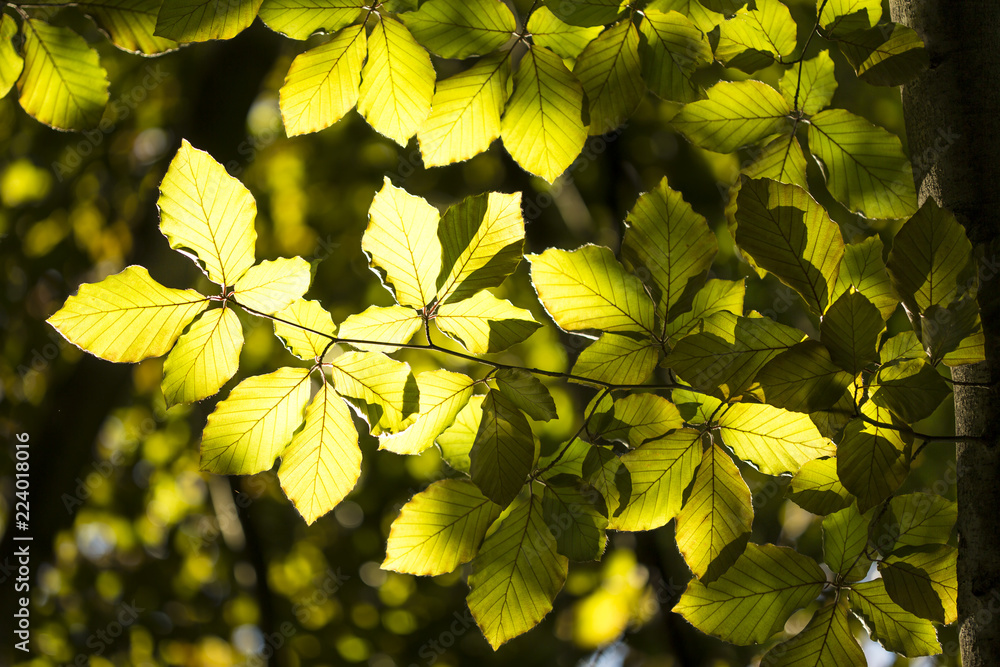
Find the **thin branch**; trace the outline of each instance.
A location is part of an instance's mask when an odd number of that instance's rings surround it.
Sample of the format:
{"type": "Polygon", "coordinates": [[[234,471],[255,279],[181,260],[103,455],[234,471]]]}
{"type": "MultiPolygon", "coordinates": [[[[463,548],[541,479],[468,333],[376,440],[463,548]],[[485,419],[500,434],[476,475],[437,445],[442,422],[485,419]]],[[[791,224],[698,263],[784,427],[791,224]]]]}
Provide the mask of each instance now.
{"type": "Polygon", "coordinates": [[[568,450],[570,446],[584,431],[587,427],[601,401],[611,390],[606,388],[597,397],[594,402],[590,412],[586,417],[578,430],[563,446],[556,456],[549,464],[533,473],[530,477],[531,480],[536,479],[553,467],[559,462],[568,450]]]}
{"type": "Polygon", "coordinates": [[[829,0],[823,0],[818,9],[816,22],[813,28],[808,35],[798,58],[783,64],[798,64],[798,68],[796,88],[793,104],[793,109],[798,109],[798,103],[801,87],[802,69],[806,52],[811,43],[812,39],[817,33],[820,26],[821,16],[823,10],[829,0]]]}
{"type": "Polygon", "coordinates": [[[887,429],[901,433],[910,433],[915,437],[923,440],[925,444],[929,442],[958,442],[965,441],[986,443],[988,439],[977,436],[949,435],[934,435],[926,434],[906,429],[873,419],[859,412],[859,417],[865,422],[871,425],[887,429]]]}

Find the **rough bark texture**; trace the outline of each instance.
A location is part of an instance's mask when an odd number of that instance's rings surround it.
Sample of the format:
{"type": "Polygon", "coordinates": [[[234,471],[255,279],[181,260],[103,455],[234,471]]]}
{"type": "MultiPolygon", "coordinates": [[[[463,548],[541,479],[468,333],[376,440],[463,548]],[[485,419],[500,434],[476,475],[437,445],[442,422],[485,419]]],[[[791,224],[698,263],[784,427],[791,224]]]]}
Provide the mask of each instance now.
{"type": "MultiPolygon", "coordinates": [[[[1000,227],[1000,4],[993,0],[958,1],[938,0],[890,0],[892,19],[913,28],[923,40],[930,54],[931,68],[903,88],[903,103],[908,137],[920,203],[929,197],[954,212],[981,252],[979,301],[986,340],[986,363],[954,369],[954,380],[992,384],[1000,377],[1000,245],[997,241],[1000,227]]],[[[955,386],[957,433],[985,437],[985,442],[963,442],[956,448],[959,515],[958,606],[961,650],[964,667],[994,667],[1000,664],[1000,448],[1000,393],[994,388],[955,386]]]]}

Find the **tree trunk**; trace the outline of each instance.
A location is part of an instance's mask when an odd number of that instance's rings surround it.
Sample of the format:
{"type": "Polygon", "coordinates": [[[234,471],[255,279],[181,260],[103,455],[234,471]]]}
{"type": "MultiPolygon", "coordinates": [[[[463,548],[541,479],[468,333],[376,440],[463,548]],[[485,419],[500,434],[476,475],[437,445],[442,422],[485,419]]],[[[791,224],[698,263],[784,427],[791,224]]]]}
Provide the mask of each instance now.
{"type": "MultiPolygon", "coordinates": [[[[954,380],[991,384],[1000,378],[1000,246],[997,242],[1000,211],[1000,4],[993,0],[890,0],[892,19],[915,30],[927,46],[931,68],[903,87],[902,98],[911,155],[920,203],[930,197],[954,213],[980,252],[978,297],[986,343],[986,362],[954,369],[954,380]]],[[[961,654],[965,667],[994,667],[1000,664],[1000,451],[1000,394],[997,389],[955,385],[957,434],[982,437],[985,441],[961,442],[956,449],[959,517],[958,604],[961,654]]]]}

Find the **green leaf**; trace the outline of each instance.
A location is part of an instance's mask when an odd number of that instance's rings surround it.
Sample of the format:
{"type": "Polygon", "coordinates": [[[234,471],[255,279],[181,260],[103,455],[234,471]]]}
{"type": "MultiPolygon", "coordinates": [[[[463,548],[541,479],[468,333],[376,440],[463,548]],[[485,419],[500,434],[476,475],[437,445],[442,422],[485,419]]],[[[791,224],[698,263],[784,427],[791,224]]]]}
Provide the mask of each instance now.
{"type": "Polygon", "coordinates": [[[481,59],[469,68],[437,83],[430,114],[422,124],[417,134],[424,165],[428,167],[445,165],[466,160],[487,150],[491,144],[501,134],[501,115],[509,94],[510,66],[508,53],[500,52],[481,59]]]}
{"type": "Polygon", "coordinates": [[[543,497],[543,518],[555,538],[558,552],[573,561],[587,561],[598,560],[605,550],[607,539],[605,531],[608,521],[605,515],[604,499],[597,490],[579,478],[564,474],[546,479],[543,497]]]}
{"type": "Polygon", "coordinates": [[[744,0],[699,0],[705,7],[714,12],[727,15],[732,15],[748,3],[744,0]]]}
{"type": "Polygon", "coordinates": [[[13,39],[17,34],[18,30],[17,22],[10,16],[5,14],[0,17],[0,97],[6,96],[19,77],[23,69],[24,62],[14,46],[13,39]]]}
{"type": "Polygon", "coordinates": [[[740,82],[719,82],[707,91],[707,99],[687,104],[672,120],[673,126],[695,144],[711,151],[726,153],[734,151],[742,146],[753,144],[771,135],[784,130],[791,107],[781,94],[769,85],[756,81],[748,80],[740,82]]]}
{"type": "Polygon", "coordinates": [[[201,466],[203,470],[220,474],[252,474],[270,469],[276,459],[282,452],[303,420],[303,412],[310,397],[309,370],[302,368],[283,367],[269,374],[250,377],[240,382],[209,416],[202,436],[201,451],[201,466]]]}
{"type": "Polygon", "coordinates": [[[368,40],[368,59],[362,71],[362,80],[359,91],[358,111],[374,129],[404,147],[430,114],[435,82],[435,72],[428,53],[417,43],[405,26],[395,19],[383,14],[368,40]]]}
{"type": "Polygon", "coordinates": [[[871,394],[871,400],[877,405],[891,411],[906,423],[911,424],[931,415],[951,392],[947,383],[927,361],[922,359],[903,361],[897,364],[880,368],[872,383],[873,387],[877,386],[871,394]]]}
{"type": "Polygon", "coordinates": [[[860,617],[873,640],[877,641],[888,650],[909,657],[939,654],[941,650],[932,621],[922,619],[906,611],[892,600],[886,591],[884,579],[877,580],[852,585],[848,595],[852,610],[860,617]]]}
{"type": "Polygon", "coordinates": [[[895,236],[886,266],[894,287],[903,300],[910,308],[925,311],[932,305],[947,306],[964,294],[968,286],[963,279],[972,258],[972,246],[963,228],[950,211],[941,208],[929,196],[922,206],[900,229],[895,236]]]}
{"type": "Polygon", "coordinates": [[[545,482],[559,475],[569,475],[574,477],[581,478],[583,473],[583,464],[589,452],[595,445],[580,438],[575,438],[567,442],[560,443],[556,442],[556,446],[549,447],[547,453],[538,457],[535,467],[538,472],[538,479],[545,482]]]}
{"type": "Polygon", "coordinates": [[[583,26],[596,26],[611,23],[617,18],[621,11],[621,5],[626,4],[621,0],[545,0],[544,4],[561,20],[572,25],[583,26]]]}
{"type": "Polygon", "coordinates": [[[664,327],[664,334],[672,344],[689,333],[704,319],[723,311],[738,315],[742,315],[744,308],[745,286],[744,281],[733,281],[714,279],[707,281],[693,296],[690,309],[673,316],[664,327]]]}
{"type": "Polygon", "coordinates": [[[379,449],[384,449],[399,454],[417,454],[431,447],[438,436],[453,423],[458,413],[468,402],[472,394],[474,381],[465,375],[444,370],[433,370],[420,373],[416,377],[419,394],[420,408],[415,422],[403,431],[380,438],[379,449]]]}
{"type": "Polygon", "coordinates": [[[876,24],[882,16],[882,2],[878,0],[829,0],[825,4],[820,0],[816,3],[823,6],[820,15],[820,24],[828,35],[837,35],[861,28],[867,28],[876,24]]]}
{"type": "Polygon", "coordinates": [[[834,572],[843,576],[846,581],[857,581],[865,578],[872,561],[864,555],[868,542],[869,518],[859,512],[856,505],[852,504],[846,508],[826,516],[823,521],[824,560],[834,572]]]}
{"type": "Polygon", "coordinates": [[[716,413],[723,405],[722,401],[708,395],[684,389],[674,389],[671,393],[671,398],[685,422],[692,424],[704,424],[713,420],[716,413]]]}
{"type": "Polygon", "coordinates": [[[834,293],[839,297],[851,287],[862,294],[879,309],[883,320],[888,320],[900,302],[891,284],[883,258],[883,244],[877,234],[862,241],[845,245],[844,253],[834,293]]]}
{"type": "Polygon", "coordinates": [[[362,67],[366,54],[367,45],[364,24],[358,24],[345,28],[334,35],[331,40],[296,56],[289,69],[279,93],[279,103],[286,133],[289,137],[315,132],[329,127],[344,117],[358,102],[362,67]]]}
{"type": "Polygon", "coordinates": [[[703,33],[708,34],[726,18],[720,13],[708,9],[698,0],[654,0],[647,5],[645,12],[658,11],[664,13],[675,11],[685,16],[693,22],[703,33]]]}
{"type": "Polygon", "coordinates": [[[830,193],[853,212],[858,212],[869,218],[901,218],[914,213],[917,205],[911,166],[902,149],[899,138],[862,118],[842,109],[829,109],[813,116],[809,124],[808,139],[811,152],[824,163],[830,193]]]}
{"type": "Polygon", "coordinates": [[[263,0],[259,12],[260,19],[270,28],[293,39],[304,40],[317,31],[322,31],[331,34],[346,27],[362,16],[362,11],[365,5],[365,0],[263,0]]]}
{"type": "MultiPolygon", "coordinates": [[[[921,313],[919,329],[921,333],[922,345],[934,366],[971,336],[981,332],[982,326],[979,316],[979,305],[973,296],[966,296],[953,302],[946,307],[935,305],[928,307],[925,312],[921,313]]],[[[973,355],[973,362],[980,360],[973,355]]],[[[970,341],[974,347],[974,341],[970,341]]]]}
{"type": "Polygon", "coordinates": [[[981,361],[985,361],[985,338],[983,332],[979,332],[967,337],[961,341],[956,349],[946,354],[943,359],[943,363],[948,366],[952,367],[965,364],[977,363],[981,361]]]}
{"type": "Polygon", "coordinates": [[[631,480],[631,492],[627,507],[611,520],[607,528],[620,531],[652,530],[666,524],[680,512],[683,502],[683,492],[693,478],[702,456],[702,442],[700,433],[692,429],[679,429],[659,439],[651,440],[621,456],[621,462],[628,469],[631,480]]]}
{"type": "Polygon", "coordinates": [[[548,421],[557,417],[556,407],[553,399],[548,390],[542,382],[525,370],[518,368],[500,368],[494,376],[499,392],[507,398],[519,409],[535,420],[548,421]]]}
{"type": "MultiPolygon", "coordinates": [[[[626,444],[637,447],[652,439],[661,437],[673,430],[681,428],[684,424],[684,420],[676,406],[665,398],[651,393],[631,393],[614,401],[613,406],[613,419],[616,426],[624,431],[627,439],[626,444]]],[[[610,438],[610,433],[604,435],[610,438]]]]}
{"type": "Polygon", "coordinates": [[[778,0],[755,0],[755,11],[745,7],[736,12],[734,17],[721,23],[719,41],[715,53],[718,59],[733,67],[736,58],[747,51],[764,54],[771,58],[778,56],[789,56],[796,48],[796,25],[787,7],[778,0]]]}
{"type": "Polygon", "coordinates": [[[465,407],[460,410],[451,426],[438,436],[436,442],[441,452],[443,459],[455,470],[468,474],[470,467],[470,461],[469,454],[474,443],[483,415],[482,406],[485,396],[481,395],[472,395],[465,407]]]}
{"type": "Polygon", "coordinates": [[[737,645],[761,644],[782,627],[792,612],[813,600],[821,591],[826,581],[826,576],[814,560],[789,548],[748,543],[745,551],[730,569],[717,580],[707,585],[693,578],[673,611],[681,615],[701,631],[737,645]]]}
{"type": "Polygon", "coordinates": [[[392,523],[382,569],[418,575],[435,575],[446,574],[474,558],[488,529],[500,514],[501,508],[485,497],[473,483],[465,479],[445,479],[434,482],[404,505],[399,515],[392,523]]]}
{"type": "Polygon", "coordinates": [[[756,376],[756,382],[764,392],[765,402],[776,407],[797,412],[810,413],[829,408],[836,404],[853,381],[853,376],[844,372],[833,363],[825,347],[816,341],[809,340],[799,343],[778,355],[764,366],[756,376]]]}
{"type": "Polygon", "coordinates": [[[926,493],[914,493],[894,497],[890,500],[888,509],[873,530],[873,542],[884,555],[905,547],[921,547],[930,544],[943,544],[949,541],[957,519],[957,503],[938,495],[926,493]]]}
{"type": "Polygon", "coordinates": [[[614,130],[630,117],[646,94],[646,85],[643,79],[639,54],[639,34],[630,20],[624,20],[601,33],[596,39],[590,42],[575,62],[573,73],[581,83],[586,94],[589,106],[589,134],[596,135],[614,130]]]}
{"type": "Polygon", "coordinates": [[[105,360],[117,362],[135,362],[165,354],[173,345],[187,325],[210,304],[208,299],[194,290],[180,290],[168,288],[153,280],[145,268],[138,266],[129,266],[121,272],[96,283],[82,285],[76,295],[69,297],[61,308],[46,321],[71,343],[105,360]]]}
{"type": "Polygon", "coordinates": [[[876,350],[879,337],[885,327],[880,312],[862,293],[856,292],[851,293],[845,292],[830,307],[822,317],[820,330],[823,343],[828,350],[833,362],[854,376],[879,357],[876,350]]]}
{"type": "Polygon", "coordinates": [[[162,392],[168,408],[179,403],[191,403],[215,394],[237,372],[240,352],[244,341],[242,328],[236,313],[225,307],[205,312],[179,340],[164,361],[163,370],[162,392]]]}
{"type": "Polygon", "coordinates": [[[761,667],[838,667],[844,665],[867,665],[866,658],[851,629],[848,621],[847,600],[843,599],[820,609],[801,632],[791,639],[772,648],[763,658],[760,663],[761,667]]]}
{"type": "Polygon", "coordinates": [[[742,169],[742,174],[751,179],[771,179],[779,182],[807,188],[806,175],[806,162],[804,154],[798,140],[793,133],[786,131],[766,144],[763,148],[753,153],[754,161],[742,169]]]}
{"type": "Polygon", "coordinates": [[[252,24],[261,7],[262,0],[236,0],[232,2],[220,3],[213,0],[163,0],[156,22],[155,35],[183,43],[233,38],[252,24]]]}
{"type": "Polygon", "coordinates": [[[676,538],[678,548],[693,573],[704,583],[714,581],[733,565],[743,553],[750,535],[754,515],[750,490],[729,455],[714,443],[704,453],[689,496],[677,517],[676,538]]]}
{"type": "Polygon", "coordinates": [[[659,347],[648,340],[637,339],[630,336],[610,333],[605,333],[581,352],[572,369],[572,374],[600,382],[617,385],[642,384],[650,377],[655,370],[659,359],[659,347]]]}
{"type": "Polygon", "coordinates": [[[482,354],[499,352],[525,340],[541,326],[528,311],[514,306],[508,301],[497,298],[485,290],[468,299],[439,307],[434,320],[440,330],[474,354],[482,354]]]}
{"type": "Polygon", "coordinates": [[[562,58],[573,59],[579,56],[586,46],[602,32],[603,25],[588,27],[575,26],[564,22],[557,17],[545,5],[535,7],[528,18],[527,29],[533,43],[551,50],[562,58]]]}
{"type": "Polygon", "coordinates": [[[685,103],[692,102],[702,97],[701,89],[692,79],[696,70],[711,63],[713,56],[710,44],[701,29],[687,17],[677,11],[663,12],[647,8],[639,28],[643,38],[640,48],[643,78],[652,92],[662,99],[685,103]]]}
{"type": "Polygon", "coordinates": [[[340,338],[346,339],[379,341],[380,344],[348,343],[352,346],[365,351],[379,351],[390,354],[400,349],[398,344],[406,344],[421,327],[422,321],[418,313],[411,308],[402,306],[391,306],[387,307],[371,306],[362,312],[347,317],[340,327],[340,338]]]}
{"type": "Polygon", "coordinates": [[[852,498],[837,476],[837,461],[833,458],[815,460],[805,463],[792,478],[787,488],[786,495],[802,508],[814,514],[825,515],[841,510],[851,505],[852,498]]]}
{"type": "Polygon", "coordinates": [[[162,38],[154,35],[158,14],[163,0],[89,0],[78,5],[79,9],[94,18],[100,27],[108,33],[113,44],[121,50],[142,55],[157,55],[178,48],[178,44],[172,40],[162,38]]]}
{"type": "Polygon", "coordinates": [[[333,360],[330,367],[333,385],[340,394],[347,397],[369,424],[372,435],[398,432],[410,424],[412,420],[408,419],[419,407],[416,381],[408,365],[376,352],[347,352],[333,360]]]}
{"type": "MultiPolygon", "coordinates": [[[[107,72],[101,67],[98,52],[90,47],[82,37],[69,28],[53,26],[36,19],[26,19],[22,23],[24,67],[18,82],[19,102],[24,111],[43,123],[60,130],[78,130],[96,126],[100,120],[109,98],[107,72]]],[[[7,59],[16,67],[16,62],[7,53],[7,59]]]]}
{"type": "Polygon", "coordinates": [[[386,176],[382,189],[375,196],[369,211],[369,223],[362,239],[362,248],[369,258],[369,264],[380,276],[383,283],[399,304],[419,309],[431,303],[436,292],[435,280],[441,268],[441,247],[437,235],[439,212],[423,199],[394,186],[386,176]]]}
{"type": "Polygon", "coordinates": [[[529,424],[523,413],[501,393],[491,389],[482,403],[482,417],[470,455],[470,476],[487,497],[502,506],[507,506],[518,495],[533,464],[536,455],[534,438],[529,424]]]}
{"type": "Polygon", "coordinates": [[[866,30],[861,30],[837,36],[842,52],[851,63],[860,78],[870,84],[888,86],[898,86],[906,83],[918,75],[929,66],[929,58],[922,41],[912,29],[900,24],[891,23],[866,30]]]}
{"type": "Polygon", "coordinates": [[[598,446],[590,446],[588,450],[581,469],[582,477],[595,489],[600,493],[605,502],[605,507],[608,511],[608,516],[617,516],[627,507],[631,494],[631,477],[628,469],[621,460],[612,450],[598,446]]]}
{"type": "Polygon", "coordinates": [[[254,249],[256,238],[254,224],[257,208],[253,197],[247,189],[206,152],[194,148],[184,139],[182,145],[173,159],[161,184],[158,205],[160,212],[160,230],[167,238],[171,247],[192,258],[212,281],[225,287],[235,284],[255,262],[254,249]]]}
{"type": "Polygon", "coordinates": [[[499,286],[517,268],[523,254],[524,224],[521,212],[521,193],[507,194],[492,192],[468,198],[448,209],[442,217],[437,234],[443,251],[441,271],[437,278],[437,302],[445,304],[457,302],[470,297],[485,289],[499,286]]]}
{"type": "Polygon", "coordinates": [[[301,359],[309,361],[322,357],[337,329],[333,322],[332,317],[317,301],[297,300],[275,315],[285,321],[274,320],[275,334],[290,352],[301,359]]]}
{"type": "Polygon", "coordinates": [[[912,551],[904,555],[892,555],[882,561],[879,566],[887,592],[894,602],[904,609],[922,618],[945,624],[953,623],[958,619],[957,604],[958,590],[956,564],[959,550],[950,546],[943,545],[928,550],[912,551]]]}
{"type": "Polygon", "coordinates": [[[825,311],[835,286],[843,253],[843,241],[837,224],[832,221],[826,211],[802,188],[766,180],[746,180],[742,185],[738,197],[736,241],[742,250],[750,255],[760,267],[774,274],[785,284],[798,292],[813,312],[820,313],[825,311]]]}
{"type": "Polygon", "coordinates": [[[446,58],[463,59],[471,56],[487,54],[504,45],[515,34],[517,26],[514,16],[508,7],[498,0],[425,0],[417,11],[400,14],[400,18],[413,35],[423,46],[436,55],[446,58]]]}
{"type": "MultiPolygon", "coordinates": [[[[845,428],[844,434],[838,446],[837,467],[838,476],[846,489],[857,497],[859,510],[865,512],[880,503],[901,485],[908,472],[907,443],[897,430],[868,424],[859,419],[851,421],[845,428]]],[[[862,408],[862,413],[873,411],[867,402],[862,408]]],[[[888,418],[888,410],[884,410],[874,413],[888,418]]]]}
{"type": "Polygon", "coordinates": [[[655,189],[640,196],[627,218],[621,253],[624,262],[636,273],[643,271],[648,277],[657,301],[657,313],[664,322],[670,310],[678,305],[686,291],[697,285],[711,266],[718,249],[718,244],[704,217],[696,213],[677,191],[670,189],[665,177],[655,189]]]}
{"type": "Polygon", "coordinates": [[[645,292],[641,281],[635,276],[627,273],[608,248],[602,246],[586,245],[571,252],[551,247],[541,254],[525,256],[531,265],[531,279],[540,300],[557,325],[565,331],[599,330],[618,333],[651,331],[653,324],[653,304],[645,292]]]}
{"type": "Polygon", "coordinates": [[[767,405],[750,403],[734,403],[719,415],[720,434],[725,444],[731,448],[739,458],[752,462],[758,469],[767,474],[778,475],[787,472],[796,473],[805,462],[818,458],[835,455],[836,447],[832,442],[822,436],[807,415],[787,411],[767,405]]]}
{"type": "Polygon", "coordinates": [[[814,115],[829,105],[838,86],[834,74],[834,63],[827,50],[821,50],[816,57],[802,62],[801,68],[793,66],[787,70],[780,80],[780,88],[783,95],[790,105],[809,115],[814,115]],[[798,103],[794,102],[798,91],[798,103]]]}
{"type": "Polygon", "coordinates": [[[663,363],[699,390],[728,398],[740,395],[750,386],[754,377],[770,360],[797,343],[803,336],[799,330],[779,324],[767,318],[746,318],[724,311],[717,313],[697,327],[695,332],[680,340],[663,363]]]}
{"type": "Polygon", "coordinates": [[[233,293],[239,305],[269,314],[275,314],[300,299],[309,287],[311,281],[310,266],[302,257],[294,257],[262,262],[250,268],[235,284],[233,293]]]}
{"type": "Polygon", "coordinates": [[[283,490],[309,525],[330,511],[353,489],[361,474],[362,455],[358,445],[358,434],[348,407],[328,383],[323,382],[322,386],[306,408],[303,428],[294,434],[291,441],[281,454],[282,461],[278,470],[278,476],[283,490]]]}
{"type": "Polygon", "coordinates": [[[557,552],[556,542],[543,517],[541,493],[533,489],[529,495],[518,498],[505,516],[496,523],[482,544],[479,554],[472,562],[472,572],[469,578],[470,593],[467,598],[470,611],[493,649],[534,627],[552,608],[552,602],[566,580],[568,560],[557,552]]]}
{"type": "Polygon", "coordinates": [[[587,135],[587,129],[582,120],[583,87],[573,74],[568,70],[560,57],[542,46],[535,45],[523,56],[514,75],[513,94],[508,102],[501,124],[501,134],[505,148],[521,167],[551,183],[565,171],[582,151],[587,135]]]}

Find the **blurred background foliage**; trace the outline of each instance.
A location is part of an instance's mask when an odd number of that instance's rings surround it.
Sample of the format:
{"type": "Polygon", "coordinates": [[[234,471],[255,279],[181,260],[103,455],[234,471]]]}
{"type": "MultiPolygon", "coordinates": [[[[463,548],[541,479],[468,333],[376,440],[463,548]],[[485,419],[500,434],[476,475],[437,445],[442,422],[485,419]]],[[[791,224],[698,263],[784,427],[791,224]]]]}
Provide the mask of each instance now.
{"type": "MultiPolygon", "coordinates": [[[[409,458],[377,451],[373,438],[363,438],[364,474],[356,490],[337,509],[308,528],[280,490],[274,471],[232,480],[199,472],[198,436],[215,400],[166,410],[159,388],[161,360],[131,365],[108,364],[80,352],[43,323],[82,282],[94,282],[131,264],[142,264],[159,281],[171,287],[205,286],[206,279],[189,260],[170,250],[157,225],[157,186],[182,138],[209,152],[247,185],[258,201],[258,258],[300,255],[314,263],[315,277],[307,298],[319,299],[337,320],[389,299],[359,249],[369,204],[384,177],[441,207],[482,191],[523,191],[529,251],[596,243],[618,249],[625,215],[639,195],[665,177],[717,229],[721,247],[714,276],[732,279],[753,274],[733,253],[723,213],[725,188],[737,177],[742,156],[711,154],[691,146],[668,127],[676,108],[648,97],[624,129],[593,139],[569,173],[553,187],[527,175],[498,147],[461,165],[425,170],[414,142],[404,150],[373,132],[355,112],[327,131],[291,140],[284,138],[277,102],[282,77],[302,44],[279,38],[258,22],[234,40],[195,45],[153,60],[115,52],[93,27],[82,26],[109,72],[112,100],[98,129],[80,134],[57,133],[26,116],[11,94],[0,100],[0,432],[10,455],[0,458],[0,522],[6,555],[11,553],[14,435],[23,431],[31,437],[32,647],[31,665],[367,665],[381,667],[448,665],[748,665],[760,659],[762,649],[730,647],[697,632],[669,610],[691,577],[674,544],[671,526],[651,533],[613,535],[601,563],[575,564],[553,613],[536,629],[492,653],[465,607],[464,571],[428,579],[381,571],[390,523],[403,503],[433,480],[450,475],[435,448],[409,458]]],[[[753,541],[790,545],[811,556],[822,556],[819,519],[783,498],[786,480],[744,469],[756,510],[753,541]]],[[[835,52],[840,84],[834,102],[903,136],[898,89],[868,87],[835,52]]],[[[504,361],[565,371],[586,341],[547,328],[505,354],[504,361]]],[[[748,307],[810,331],[815,326],[798,297],[771,278],[748,281],[748,307]]],[[[293,362],[267,322],[245,319],[246,339],[237,380],[293,362]]],[[[591,390],[549,382],[562,419],[536,426],[544,451],[574,433],[591,390]]],[[[948,446],[929,447],[902,491],[926,490],[954,498],[954,463],[948,446]]],[[[503,288],[503,296],[544,318],[522,267],[503,288]]],[[[830,200],[824,202],[851,241],[873,232],[867,223],[830,200]]],[[[474,372],[451,358],[402,353],[417,371],[441,366],[474,372]]],[[[885,653],[861,634],[871,665],[917,664],[885,653]]],[[[944,433],[953,428],[948,404],[919,428],[944,433]]],[[[815,17],[813,2],[789,3],[804,35],[815,17]]],[[[919,664],[957,664],[954,629],[946,629],[942,641],[950,653],[919,664]]],[[[0,664],[21,661],[7,638],[0,649],[0,664]]],[[[795,633],[807,622],[811,609],[793,615],[785,629],[795,633]]],[[[775,66],[754,76],[774,83],[782,72],[775,66]]],[[[2,574],[3,599],[12,598],[12,580],[2,574]]],[[[895,228],[873,230],[890,239],[895,228]]],[[[454,63],[435,61],[440,73],[454,63]]]]}

